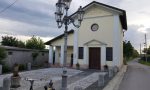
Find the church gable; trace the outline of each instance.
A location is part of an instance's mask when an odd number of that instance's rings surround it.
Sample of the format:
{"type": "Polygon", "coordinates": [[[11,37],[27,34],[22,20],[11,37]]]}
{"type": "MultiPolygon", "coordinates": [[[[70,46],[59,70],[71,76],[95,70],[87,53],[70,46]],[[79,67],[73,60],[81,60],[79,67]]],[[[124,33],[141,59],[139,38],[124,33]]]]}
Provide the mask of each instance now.
{"type": "MultiPolygon", "coordinates": [[[[127,24],[126,11],[115,7],[111,6],[101,3],[94,1],[92,2],[84,7],[83,8],[84,12],[85,10],[84,20],[86,18],[101,17],[106,16],[110,16],[116,14],[114,15],[118,14],[119,16],[120,21],[123,29],[126,30],[127,30],[127,24]]],[[[72,14],[71,17],[73,18],[77,18],[77,12],[76,12],[72,14]]]]}
{"type": "Polygon", "coordinates": [[[108,10],[101,7],[99,5],[93,4],[93,5],[85,10],[85,13],[84,18],[92,17],[105,16],[113,15],[113,13],[108,10]]]}

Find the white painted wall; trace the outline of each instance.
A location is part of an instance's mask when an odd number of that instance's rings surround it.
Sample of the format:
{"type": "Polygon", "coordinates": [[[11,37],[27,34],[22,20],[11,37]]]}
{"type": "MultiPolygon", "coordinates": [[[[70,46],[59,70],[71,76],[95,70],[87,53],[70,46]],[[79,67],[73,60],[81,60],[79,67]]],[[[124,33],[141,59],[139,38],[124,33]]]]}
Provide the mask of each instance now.
{"type": "MultiPolygon", "coordinates": [[[[123,55],[123,43],[122,45],[123,37],[122,29],[119,17],[119,14],[117,14],[109,10],[103,8],[96,5],[92,6],[92,7],[85,11],[84,19],[81,26],[77,32],[75,30],[74,34],[69,34],[68,39],[68,46],[73,46],[74,59],[74,63],[75,65],[78,61],[81,64],[88,64],[89,61],[88,56],[88,47],[91,47],[83,45],[89,41],[94,39],[107,44],[107,47],[113,47],[113,62],[109,61],[106,61],[105,63],[106,55],[104,52],[106,52],[106,47],[98,46],[95,47],[100,47],[102,48],[101,51],[102,51],[101,54],[101,65],[106,64],[111,65],[109,66],[115,65],[119,66],[122,65],[123,55]],[[84,59],[78,59],[78,47],[84,47],[84,59]],[[95,23],[96,23],[100,26],[99,27],[98,31],[93,32],[91,29],[91,25],[95,23]]],[[[64,42],[63,38],[61,38],[52,43],[52,45],[57,46],[61,46],[61,48],[64,42]]],[[[62,58],[61,56],[60,63],[62,64],[63,55],[61,54],[62,58]]],[[[61,49],[61,53],[63,53],[63,48],[62,48],[61,49]]],[[[94,47],[96,46],[92,46],[94,47]]]]}
{"type": "Polygon", "coordinates": [[[75,30],[74,33],[74,39],[73,52],[73,64],[76,65],[78,61],[78,30],[75,30]]]}
{"type": "Polygon", "coordinates": [[[49,63],[52,64],[53,62],[53,46],[49,46],[49,63]]]}
{"type": "Polygon", "coordinates": [[[113,40],[113,65],[116,66],[117,66],[121,67],[123,63],[123,38],[122,29],[120,27],[120,22],[119,15],[114,15],[114,30],[113,37],[114,35],[113,40]]]}

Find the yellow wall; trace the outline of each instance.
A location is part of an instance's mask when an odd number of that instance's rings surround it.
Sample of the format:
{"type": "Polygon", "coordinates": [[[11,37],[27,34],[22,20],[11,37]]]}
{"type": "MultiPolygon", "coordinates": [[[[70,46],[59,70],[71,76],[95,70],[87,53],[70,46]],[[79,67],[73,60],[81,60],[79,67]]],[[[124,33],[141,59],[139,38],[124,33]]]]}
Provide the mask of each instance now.
{"type": "MultiPolygon", "coordinates": [[[[67,64],[69,64],[70,66],[71,60],[71,55],[73,52],[73,47],[68,47],[67,50],[67,64]]],[[[61,52],[61,48],[60,47],[56,47],[59,53],[57,54],[59,54],[58,57],[58,63],[60,63],[61,52]]]]}
{"type": "MultiPolygon", "coordinates": [[[[100,41],[107,44],[107,47],[113,47],[114,44],[113,43],[114,39],[113,41],[114,32],[113,34],[114,30],[114,13],[108,12],[110,11],[99,7],[95,5],[96,6],[93,6],[85,12],[84,19],[80,28],[78,32],[78,45],[79,47],[83,47],[85,43],[93,39],[100,41]],[[91,29],[91,25],[95,23],[99,25],[99,29],[96,31],[92,31],[91,29]]],[[[121,46],[120,44],[121,49],[120,52],[121,56],[120,65],[122,65],[123,55],[123,42],[122,44],[123,38],[123,34],[122,30],[121,21],[119,26],[120,27],[118,27],[120,31],[119,30],[120,36],[119,34],[120,38],[120,39],[117,40],[121,40],[120,42],[121,46]]],[[[112,66],[112,61],[107,61],[106,63],[110,66],[112,66]]],[[[79,59],[79,61],[82,65],[84,62],[84,60],[83,59],[79,59]]]]}
{"type": "Polygon", "coordinates": [[[113,16],[110,16],[106,17],[94,18],[88,19],[84,19],[82,23],[82,26],[80,27],[79,34],[79,38],[78,40],[79,46],[82,46],[87,42],[93,39],[103,42],[104,42],[108,44],[108,46],[112,46],[113,45],[112,40],[113,42],[113,33],[112,35],[113,31],[113,16]],[[91,29],[91,25],[95,23],[97,23],[99,25],[99,29],[96,31],[92,31],[91,29]]]}
{"type": "MultiPolygon", "coordinates": [[[[58,39],[51,43],[52,46],[60,46],[64,44],[64,38],[59,38],[61,39],[58,39]]],[[[72,34],[69,34],[68,37],[68,41],[67,45],[69,46],[73,46],[74,38],[73,32],[72,34]]]]}
{"type": "MultiPolygon", "coordinates": [[[[110,13],[113,11],[110,11],[96,5],[94,5],[85,11],[84,20],[83,19],[80,29],[79,27],[78,36],[78,47],[83,47],[85,43],[86,43],[94,39],[102,42],[107,44],[107,47],[113,47],[114,26],[114,13],[110,13]],[[99,25],[99,29],[96,31],[92,31],[91,29],[91,25],[95,23],[99,25]]],[[[123,35],[121,23],[120,23],[119,27],[118,27],[120,31],[119,30],[120,36],[119,34],[120,38],[120,41],[121,39],[120,43],[121,51],[120,49],[121,54],[121,58],[119,59],[123,60],[123,45],[122,43],[123,39],[123,35]]],[[[68,37],[68,46],[73,46],[74,42],[74,38],[73,34],[69,34],[68,37]]],[[[53,46],[59,46],[63,44],[65,39],[61,38],[52,43],[53,46]]],[[[68,49],[68,55],[69,57],[67,59],[67,63],[70,63],[71,57],[70,59],[71,55],[72,51],[73,53],[73,47],[68,49]]],[[[81,59],[77,61],[81,64],[84,64],[84,60],[81,59]]],[[[106,63],[109,65],[112,66],[112,62],[110,61],[106,63]]],[[[122,64],[122,61],[120,61],[120,64],[122,64]]],[[[60,53],[60,48],[59,51],[60,53]]]]}
{"type": "Polygon", "coordinates": [[[104,9],[103,8],[96,5],[91,6],[93,7],[88,8],[85,12],[84,18],[95,17],[104,16],[111,15],[113,14],[109,12],[104,9]]]}

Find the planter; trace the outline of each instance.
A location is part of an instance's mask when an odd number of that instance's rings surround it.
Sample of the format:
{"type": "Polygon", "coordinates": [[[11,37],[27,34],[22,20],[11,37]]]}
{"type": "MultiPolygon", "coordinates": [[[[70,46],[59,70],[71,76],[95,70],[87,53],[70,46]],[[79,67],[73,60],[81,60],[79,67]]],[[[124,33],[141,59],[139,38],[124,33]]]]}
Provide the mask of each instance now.
{"type": "Polygon", "coordinates": [[[0,76],[2,73],[2,65],[0,65],[0,76]]]}
{"type": "Polygon", "coordinates": [[[11,80],[11,88],[16,88],[20,87],[21,76],[20,78],[20,76],[14,77],[12,75],[11,80]]]}
{"type": "Polygon", "coordinates": [[[80,64],[78,62],[76,65],[76,69],[79,70],[80,70],[80,64]]]}

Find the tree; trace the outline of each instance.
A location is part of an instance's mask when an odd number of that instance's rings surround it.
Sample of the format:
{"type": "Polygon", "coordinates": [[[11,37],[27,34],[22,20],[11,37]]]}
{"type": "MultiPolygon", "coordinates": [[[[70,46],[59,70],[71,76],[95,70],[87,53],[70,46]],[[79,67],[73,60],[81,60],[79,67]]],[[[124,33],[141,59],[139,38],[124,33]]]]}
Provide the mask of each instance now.
{"type": "Polygon", "coordinates": [[[18,40],[18,43],[17,47],[23,48],[27,47],[26,46],[24,42],[20,40],[19,42],[18,40]]]}
{"type": "Polygon", "coordinates": [[[7,55],[5,51],[6,50],[0,47],[0,64],[4,64],[3,59],[5,59],[7,55]]]}
{"type": "Polygon", "coordinates": [[[143,50],[143,52],[147,54],[150,54],[150,45],[149,48],[146,49],[145,47],[143,50]]]}
{"type": "Polygon", "coordinates": [[[25,48],[25,43],[23,41],[19,40],[15,37],[9,36],[2,36],[2,43],[1,41],[2,45],[7,46],[12,46],[16,47],[25,48]]]}
{"type": "Polygon", "coordinates": [[[1,44],[5,46],[13,46],[17,47],[18,43],[18,39],[14,38],[16,37],[8,36],[2,36],[2,40],[1,44]]]}
{"type": "Polygon", "coordinates": [[[123,44],[123,54],[125,58],[128,58],[132,56],[133,54],[134,49],[130,42],[131,41],[124,41],[123,44]]]}
{"type": "Polygon", "coordinates": [[[34,35],[32,38],[26,41],[26,48],[32,49],[36,49],[41,50],[45,49],[45,47],[44,42],[38,37],[37,39],[34,35]]]}
{"type": "Polygon", "coordinates": [[[139,56],[139,55],[138,51],[134,49],[133,52],[133,56],[134,58],[139,56]]]}

